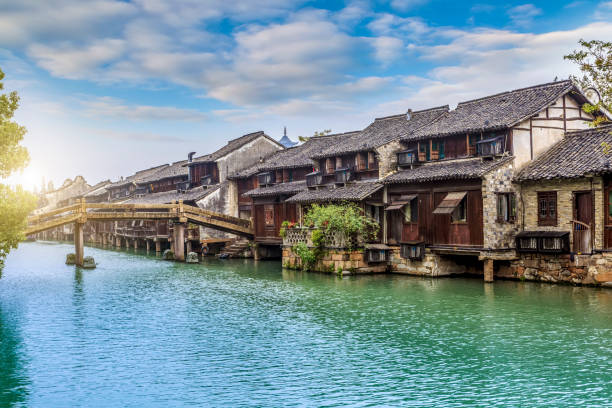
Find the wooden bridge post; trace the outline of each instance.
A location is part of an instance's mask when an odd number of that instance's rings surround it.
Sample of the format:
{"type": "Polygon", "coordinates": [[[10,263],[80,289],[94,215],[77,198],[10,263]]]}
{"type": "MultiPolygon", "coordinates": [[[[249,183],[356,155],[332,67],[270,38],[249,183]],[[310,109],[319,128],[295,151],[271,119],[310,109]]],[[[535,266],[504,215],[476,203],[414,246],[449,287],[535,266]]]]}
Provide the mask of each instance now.
{"type": "Polygon", "coordinates": [[[73,235],[75,247],[75,257],[76,255],[75,264],[78,266],[83,266],[84,250],[84,241],[83,230],[86,220],[86,210],[85,199],[80,199],[80,205],[77,209],[77,211],[80,216],[74,224],[74,231],[73,235]]]}
{"type": "Polygon", "coordinates": [[[83,266],[84,250],[83,227],[84,224],[78,221],[74,223],[74,235],[75,253],[76,257],[75,264],[78,266],[83,266]]]}
{"type": "Polygon", "coordinates": [[[174,248],[174,259],[178,261],[185,261],[185,223],[174,223],[174,238],[173,242],[174,248]]]}

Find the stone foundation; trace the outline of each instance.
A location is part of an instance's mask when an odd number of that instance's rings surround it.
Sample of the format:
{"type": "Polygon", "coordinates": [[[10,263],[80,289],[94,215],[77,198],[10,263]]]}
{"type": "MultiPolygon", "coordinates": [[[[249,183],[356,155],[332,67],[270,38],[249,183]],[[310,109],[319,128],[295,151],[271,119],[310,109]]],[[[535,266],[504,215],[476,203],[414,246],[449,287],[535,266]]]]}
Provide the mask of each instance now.
{"type": "Polygon", "coordinates": [[[612,253],[598,253],[591,255],[574,255],[573,260],[569,254],[555,255],[539,254],[521,254],[517,260],[495,263],[495,277],[547,282],[586,285],[600,285],[612,287],[612,253]]]}
{"type": "MultiPolygon", "coordinates": [[[[315,265],[311,271],[329,273],[341,273],[347,271],[354,274],[365,273],[380,273],[387,272],[388,267],[386,262],[376,263],[369,264],[365,259],[365,251],[361,249],[351,251],[344,249],[328,249],[320,260],[315,265]]],[[[282,264],[284,268],[293,269],[302,269],[301,259],[292,251],[291,247],[284,247],[282,251],[282,264]]]]}
{"type": "Polygon", "coordinates": [[[483,274],[483,268],[482,263],[475,257],[459,256],[459,257],[436,254],[427,249],[422,260],[412,260],[400,257],[400,247],[392,247],[390,254],[390,271],[396,273],[420,276],[439,277],[468,273],[475,274],[483,274]]]}

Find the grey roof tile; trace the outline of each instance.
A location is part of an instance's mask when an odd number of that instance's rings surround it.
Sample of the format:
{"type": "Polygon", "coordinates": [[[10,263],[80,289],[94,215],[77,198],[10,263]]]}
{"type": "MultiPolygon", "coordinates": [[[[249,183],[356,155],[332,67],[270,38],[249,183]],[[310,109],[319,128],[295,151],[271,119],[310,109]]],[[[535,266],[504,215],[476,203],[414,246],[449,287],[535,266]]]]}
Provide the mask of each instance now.
{"type": "MultiPolygon", "coordinates": [[[[203,163],[214,162],[237,149],[255,140],[260,137],[264,137],[276,144],[281,148],[285,147],[274,139],[265,134],[263,131],[252,132],[235,139],[230,140],[227,144],[211,154],[208,154],[195,158],[192,163],[203,163]]],[[[190,165],[191,163],[187,163],[186,165],[190,165]]]]}
{"type": "Polygon", "coordinates": [[[515,178],[518,181],[583,177],[587,175],[596,175],[612,173],[612,152],[605,155],[603,143],[612,145],[612,124],[594,128],[566,133],[565,138],[560,141],[520,171],[515,178]]]}
{"type": "Polygon", "coordinates": [[[420,128],[430,123],[448,111],[448,105],[424,110],[411,112],[410,119],[407,118],[407,114],[403,114],[374,119],[376,120],[363,130],[340,142],[332,145],[328,147],[320,153],[312,156],[316,158],[330,157],[374,149],[390,142],[412,134],[420,128]]]}
{"type": "Polygon", "coordinates": [[[306,182],[304,181],[296,181],[294,182],[280,183],[269,186],[263,187],[259,187],[255,189],[248,191],[244,194],[245,196],[258,197],[270,196],[287,195],[291,195],[307,189],[306,182]]]}
{"type": "Polygon", "coordinates": [[[361,201],[376,192],[383,188],[383,184],[375,181],[364,181],[352,183],[342,186],[329,185],[325,188],[311,189],[305,190],[286,200],[287,202],[298,203],[327,202],[361,201]]]}
{"type": "Polygon", "coordinates": [[[433,137],[473,132],[488,131],[508,128],[534,115],[553,103],[564,94],[573,91],[577,97],[583,98],[577,89],[571,81],[567,80],[518,89],[459,103],[456,109],[449,112],[410,135],[403,136],[402,141],[418,140],[433,137]]]}
{"type": "Polygon", "coordinates": [[[188,176],[189,172],[188,168],[184,166],[187,162],[187,160],[183,160],[174,163],[161,169],[146,177],[135,182],[138,184],[144,184],[180,176],[188,176]]]}
{"type": "Polygon", "coordinates": [[[175,190],[170,191],[147,194],[127,200],[123,203],[130,204],[168,204],[174,201],[182,200],[185,201],[197,201],[205,197],[215,191],[220,187],[220,184],[206,188],[201,186],[190,189],[183,193],[180,193],[175,190]]]}
{"type": "Polygon", "coordinates": [[[484,160],[480,158],[476,158],[461,160],[443,161],[423,164],[412,169],[402,170],[387,177],[382,181],[386,184],[399,183],[417,183],[446,180],[475,179],[480,178],[490,171],[496,168],[502,164],[514,159],[511,157],[504,157],[504,158],[492,160],[484,160]]]}
{"type": "Polygon", "coordinates": [[[320,152],[326,148],[354,135],[360,132],[349,132],[313,137],[300,145],[276,152],[269,156],[262,162],[242,170],[229,177],[235,179],[246,178],[263,171],[307,167],[312,167],[314,163],[311,157],[320,152]]]}

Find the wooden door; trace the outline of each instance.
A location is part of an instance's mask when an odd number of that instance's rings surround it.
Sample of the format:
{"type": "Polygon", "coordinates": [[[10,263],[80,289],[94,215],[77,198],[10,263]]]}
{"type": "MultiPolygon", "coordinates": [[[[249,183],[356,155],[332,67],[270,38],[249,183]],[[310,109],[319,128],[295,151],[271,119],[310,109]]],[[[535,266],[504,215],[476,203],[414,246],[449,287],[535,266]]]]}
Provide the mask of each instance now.
{"type": "Polygon", "coordinates": [[[574,220],[578,222],[572,222],[573,244],[573,251],[579,253],[590,253],[592,250],[592,241],[591,243],[593,224],[593,205],[591,192],[576,192],[574,195],[574,220]]]}
{"type": "Polygon", "coordinates": [[[612,180],[606,180],[606,185],[604,195],[604,213],[603,217],[604,227],[604,245],[606,249],[612,248],[612,180]]]}

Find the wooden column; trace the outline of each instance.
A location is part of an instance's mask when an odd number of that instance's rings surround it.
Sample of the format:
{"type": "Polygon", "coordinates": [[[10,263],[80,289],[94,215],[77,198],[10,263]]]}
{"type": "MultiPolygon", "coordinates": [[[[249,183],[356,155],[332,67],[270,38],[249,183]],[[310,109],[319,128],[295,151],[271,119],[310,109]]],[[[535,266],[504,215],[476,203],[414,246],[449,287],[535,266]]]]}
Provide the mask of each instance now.
{"type": "Polygon", "coordinates": [[[161,253],[161,241],[158,239],[156,239],[155,244],[156,252],[157,254],[161,253]]]}
{"type": "Polygon", "coordinates": [[[75,264],[78,266],[83,266],[84,249],[83,230],[83,224],[79,222],[74,222],[74,235],[75,253],[76,257],[75,264]]]}
{"type": "Polygon", "coordinates": [[[186,243],[186,252],[187,254],[191,252],[192,250],[192,244],[191,240],[187,240],[186,243]]]}
{"type": "Polygon", "coordinates": [[[147,239],[146,242],[146,248],[147,254],[150,250],[150,240],[147,239]]]}
{"type": "Polygon", "coordinates": [[[494,260],[492,259],[485,259],[484,262],[484,280],[487,284],[494,281],[494,260]]]}
{"type": "Polygon", "coordinates": [[[133,242],[134,251],[135,250],[139,249],[138,248],[138,239],[135,238],[133,242]]]}
{"type": "Polygon", "coordinates": [[[185,223],[174,223],[174,259],[178,261],[185,261],[185,223]]]}

